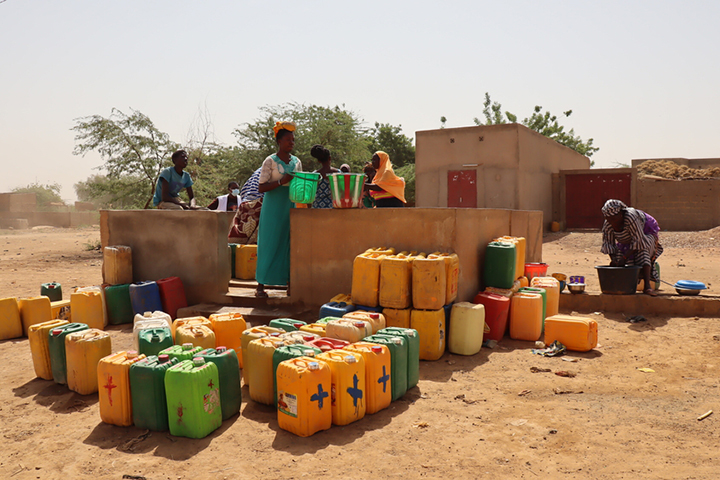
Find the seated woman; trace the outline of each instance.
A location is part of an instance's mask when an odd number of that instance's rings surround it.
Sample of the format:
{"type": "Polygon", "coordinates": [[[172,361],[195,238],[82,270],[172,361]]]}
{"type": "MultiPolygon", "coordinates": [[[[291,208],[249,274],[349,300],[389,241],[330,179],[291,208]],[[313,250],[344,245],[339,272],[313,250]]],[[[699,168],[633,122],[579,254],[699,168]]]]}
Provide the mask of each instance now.
{"type": "Polygon", "coordinates": [[[644,281],[644,293],[654,297],[655,293],[651,286],[651,281],[659,281],[654,266],[656,260],[663,251],[658,234],[660,229],[656,220],[647,213],[627,206],[621,200],[609,199],[601,209],[605,220],[602,227],[603,241],[601,252],[610,256],[612,266],[619,266],[634,265],[642,267],[641,277],[644,281]]]}
{"type": "Polygon", "coordinates": [[[322,145],[313,145],[311,149],[311,156],[317,159],[322,167],[314,172],[322,175],[317,188],[316,198],[312,204],[312,208],[333,208],[332,198],[331,193],[329,180],[327,175],[333,173],[338,173],[341,171],[331,166],[331,158],[330,151],[322,145]]]}
{"type": "Polygon", "coordinates": [[[372,165],[376,172],[372,183],[366,184],[365,188],[369,191],[375,202],[376,208],[391,207],[403,207],[406,202],[404,194],[405,187],[405,183],[404,179],[395,175],[388,154],[379,150],[372,156],[372,165]]]}

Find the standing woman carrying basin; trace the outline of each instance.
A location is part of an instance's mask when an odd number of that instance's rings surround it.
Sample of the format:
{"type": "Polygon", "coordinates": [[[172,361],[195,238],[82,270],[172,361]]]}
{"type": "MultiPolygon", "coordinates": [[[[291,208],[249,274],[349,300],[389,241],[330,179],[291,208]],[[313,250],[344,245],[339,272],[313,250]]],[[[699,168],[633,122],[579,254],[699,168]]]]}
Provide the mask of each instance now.
{"type": "Polygon", "coordinates": [[[289,189],[287,185],[292,179],[291,173],[303,171],[300,160],[290,153],[294,147],[294,137],[295,125],[291,122],[277,122],[273,128],[278,149],[277,153],[269,156],[263,162],[259,179],[258,191],[264,194],[259,225],[256,276],[258,284],[256,296],[267,297],[264,285],[289,285],[289,265],[290,247],[289,243],[290,229],[289,213],[293,205],[289,198],[289,189]]]}

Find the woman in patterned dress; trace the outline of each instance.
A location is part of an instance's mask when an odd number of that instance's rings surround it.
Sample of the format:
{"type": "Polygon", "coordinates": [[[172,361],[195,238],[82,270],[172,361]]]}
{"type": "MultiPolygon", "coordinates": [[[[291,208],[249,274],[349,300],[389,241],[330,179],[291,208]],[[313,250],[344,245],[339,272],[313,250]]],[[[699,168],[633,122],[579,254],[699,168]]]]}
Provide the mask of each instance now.
{"type": "Polygon", "coordinates": [[[659,281],[654,265],[656,260],[664,250],[659,241],[659,226],[656,220],[646,212],[629,207],[619,200],[609,199],[601,209],[605,220],[602,227],[603,241],[601,252],[610,256],[612,266],[636,265],[642,267],[641,277],[644,281],[644,293],[654,296],[655,292],[651,286],[651,281],[659,281]]]}
{"type": "Polygon", "coordinates": [[[243,186],[240,193],[241,202],[236,212],[228,237],[229,243],[246,244],[256,244],[263,194],[258,191],[259,184],[258,180],[262,169],[258,168],[248,179],[243,186]]]}
{"type": "Polygon", "coordinates": [[[322,167],[314,172],[321,174],[321,178],[318,184],[316,196],[311,208],[333,208],[330,184],[327,175],[333,173],[340,173],[340,170],[331,166],[331,155],[328,149],[321,145],[314,145],[311,149],[311,156],[318,160],[322,167]]]}

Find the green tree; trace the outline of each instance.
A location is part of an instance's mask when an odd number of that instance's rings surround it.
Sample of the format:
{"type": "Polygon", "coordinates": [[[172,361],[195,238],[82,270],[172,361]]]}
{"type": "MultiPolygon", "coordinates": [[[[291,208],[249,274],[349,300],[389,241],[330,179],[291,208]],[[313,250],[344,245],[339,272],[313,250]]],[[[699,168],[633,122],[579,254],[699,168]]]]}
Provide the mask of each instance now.
{"type": "Polygon", "coordinates": [[[77,182],[74,186],[79,201],[92,202],[97,208],[116,209],[134,209],[143,208],[147,201],[147,195],[144,189],[144,179],[138,176],[128,175],[117,176],[112,178],[106,175],[96,174],[83,181],[77,182]]]}
{"type": "Polygon", "coordinates": [[[393,165],[399,167],[409,164],[415,164],[415,149],[410,138],[403,134],[401,126],[395,126],[388,124],[383,124],[376,122],[373,128],[368,132],[369,140],[369,150],[371,155],[377,151],[385,151],[389,156],[393,165]]]}
{"type": "Polygon", "coordinates": [[[179,145],[169,139],[169,135],[157,129],[151,120],[139,111],[134,110],[128,115],[113,107],[110,117],[106,118],[96,115],[75,119],[76,125],[71,129],[76,132],[76,145],[73,151],[74,155],[83,155],[90,151],[98,151],[104,162],[103,168],[107,171],[107,178],[114,182],[126,176],[139,181],[134,186],[142,192],[146,200],[142,208],[148,208],[153,197],[160,172],[168,164],[172,152],[178,149],[179,145]]]}
{"type": "Polygon", "coordinates": [[[46,210],[52,207],[52,204],[60,204],[64,205],[64,202],[60,196],[61,185],[57,183],[51,184],[41,184],[36,182],[23,187],[13,188],[12,193],[34,193],[36,196],[36,205],[41,210],[46,210]]]}

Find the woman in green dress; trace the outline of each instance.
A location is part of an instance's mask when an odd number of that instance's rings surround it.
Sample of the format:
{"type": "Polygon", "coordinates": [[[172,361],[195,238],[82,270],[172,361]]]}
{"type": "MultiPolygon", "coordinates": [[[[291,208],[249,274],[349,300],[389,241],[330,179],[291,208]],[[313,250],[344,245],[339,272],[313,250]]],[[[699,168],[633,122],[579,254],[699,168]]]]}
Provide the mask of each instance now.
{"type": "Polygon", "coordinates": [[[289,189],[287,185],[292,179],[291,173],[302,171],[301,161],[290,153],[294,147],[294,137],[295,125],[290,122],[277,122],[273,128],[279,152],[267,157],[262,164],[258,189],[260,193],[264,193],[259,225],[256,276],[258,284],[256,296],[267,297],[264,285],[289,285],[289,267],[290,247],[289,243],[290,229],[289,213],[294,206],[289,199],[289,189]]]}

